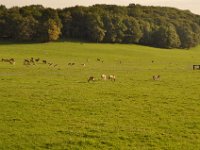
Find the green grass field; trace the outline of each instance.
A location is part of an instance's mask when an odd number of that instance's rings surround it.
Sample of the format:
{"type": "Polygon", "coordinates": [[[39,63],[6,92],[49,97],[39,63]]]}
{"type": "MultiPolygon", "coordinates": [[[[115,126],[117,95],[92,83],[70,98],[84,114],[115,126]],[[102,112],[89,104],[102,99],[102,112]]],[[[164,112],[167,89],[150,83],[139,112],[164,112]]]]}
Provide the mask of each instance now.
{"type": "Polygon", "coordinates": [[[193,64],[200,64],[200,47],[194,48],[190,50],[169,50],[133,45],[107,44],[96,44],[68,42],[54,42],[56,43],[36,44],[0,44],[0,58],[16,58],[16,65],[11,65],[4,62],[0,62],[0,149],[6,150],[27,149],[53,149],[57,150],[70,149],[114,149],[127,150],[131,149],[144,150],[154,149],[179,150],[200,150],[200,71],[191,69],[193,64]],[[38,64],[34,66],[23,66],[23,59],[32,57],[44,59],[59,65],[54,68],[44,64],[38,64]],[[108,81],[97,81],[89,83],[86,81],[90,75],[100,79],[101,74],[114,74],[116,77],[116,82],[108,81]],[[152,81],[152,75],[161,75],[160,81],[152,81]],[[95,61],[98,58],[104,59],[104,63],[95,61]],[[68,66],[68,62],[75,62],[75,66],[68,66]],[[82,62],[86,64],[86,68],[81,66],[82,62]]]}

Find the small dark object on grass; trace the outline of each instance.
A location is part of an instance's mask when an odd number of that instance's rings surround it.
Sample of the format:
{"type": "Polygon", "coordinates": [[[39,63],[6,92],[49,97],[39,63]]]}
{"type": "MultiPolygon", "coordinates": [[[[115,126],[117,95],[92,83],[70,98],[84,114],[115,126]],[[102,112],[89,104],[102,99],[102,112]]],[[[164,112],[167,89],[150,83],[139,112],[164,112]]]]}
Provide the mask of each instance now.
{"type": "Polygon", "coordinates": [[[153,80],[159,80],[160,79],[160,75],[154,75],[153,78],[153,80]]]}
{"type": "Polygon", "coordinates": [[[92,76],[90,76],[88,80],[88,82],[93,81],[95,81],[95,78],[92,76]]]}

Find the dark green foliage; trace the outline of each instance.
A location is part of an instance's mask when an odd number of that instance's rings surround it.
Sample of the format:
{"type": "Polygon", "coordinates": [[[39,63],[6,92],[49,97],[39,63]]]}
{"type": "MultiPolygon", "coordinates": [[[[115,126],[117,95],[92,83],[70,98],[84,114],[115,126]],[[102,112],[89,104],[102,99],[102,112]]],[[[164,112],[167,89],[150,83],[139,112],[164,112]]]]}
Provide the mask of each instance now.
{"type": "Polygon", "coordinates": [[[88,14],[87,13],[85,22],[86,26],[86,37],[88,37],[88,40],[95,42],[101,42],[104,38],[105,34],[103,22],[102,23],[100,16],[98,15],[92,14],[88,14]]]}
{"type": "Polygon", "coordinates": [[[106,42],[115,43],[122,43],[124,40],[125,36],[125,32],[127,29],[123,21],[123,18],[118,16],[107,16],[105,15],[103,20],[105,27],[106,30],[105,39],[104,41],[106,42]]]}
{"type": "Polygon", "coordinates": [[[161,26],[153,35],[154,42],[153,43],[155,46],[167,48],[176,48],[180,47],[181,41],[180,43],[180,39],[177,33],[175,28],[171,25],[167,26],[161,26]]]}
{"type": "Polygon", "coordinates": [[[152,45],[152,39],[153,41],[152,36],[154,28],[152,26],[154,25],[152,25],[148,22],[140,20],[139,22],[141,31],[143,34],[139,42],[140,44],[147,45],[152,45]]]}
{"type": "Polygon", "coordinates": [[[22,16],[20,14],[19,9],[18,7],[14,7],[10,9],[9,9],[7,14],[5,16],[5,34],[7,37],[11,37],[10,38],[15,40],[18,39],[19,36],[18,36],[20,32],[20,27],[22,23],[23,25],[22,16]]]}
{"type": "Polygon", "coordinates": [[[139,43],[139,40],[142,38],[143,34],[141,30],[140,26],[137,20],[131,17],[132,18],[125,19],[124,22],[127,28],[125,38],[124,42],[125,41],[127,43],[139,43]]]}
{"type": "Polygon", "coordinates": [[[112,23],[112,18],[108,16],[104,16],[103,21],[105,26],[106,32],[104,40],[106,42],[114,43],[116,40],[117,36],[115,32],[115,28],[113,22],[112,23]]]}
{"type": "Polygon", "coordinates": [[[49,8],[44,10],[43,10],[41,18],[40,24],[38,28],[38,38],[37,40],[46,42],[47,41],[53,41],[58,39],[61,33],[60,31],[62,27],[61,21],[56,10],[54,10],[49,8]]]}
{"type": "Polygon", "coordinates": [[[181,47],[185,48],[189,48],[194,46],[196,45],[195,42],[195,38],[194,40],[195,34],[190,30],[189,29],[189,28],[182,26],[180,26],[178,30],[180,36],[181,42],[181,47]]]}
{"type": "Polygon", "coordinates": [[[19,39],[25,41],[29,41],[34,40],[34,37],[36,33],[38,22],[31,16],[27,17],[25,17],[21,19],[21,22],[18,27],[18,32],[16,36],[18,40],[19,39]]]}
{"type": "Polygon", "coordinates": [[[132,4],[128,6],[104,5],[97,5],[86,7],[79,6],[62,9],[57,9],[45,8],[40,5],[34,5],[18,8],[20,7],[15,7],[8,9],[4,6],[0,5],[0,40],[4,40],[35,41],[44,42],[56,40],[60,38],[69,39],[78,39],[93,42],[122,43],[132,43],[152,46],[164,48],[188,48],[196,46],[200,43],[200,16],[193,14],[188,10],[184,11],[173,8],[163,7],[144,6],[132,4]]]}
{"type": "Polygon", "coordinates": [[[7,26],[6,27],[7,23],[6,22],[7,10],[5,6],[0,5],[0,39],[5,38],[7,36],[6,32],[7,26]]]}
{"type": "Polygon", "coordinates": [[[59,16],[62,22],[63,27],[61,33],[62,31],[62,36],[66,38],[70,38],[71,36],[70,29],[71,31],[72,18],[71,13],[68,11],[61,11],[60,13],[59,11],[59,16]]]}
{"type": "Polygon", "coordinates": [[[143,15],[143,11],[140,7],[140,5],[130,4],[128,7],[128,15],[134,17],[141,17],[143,15]]]}

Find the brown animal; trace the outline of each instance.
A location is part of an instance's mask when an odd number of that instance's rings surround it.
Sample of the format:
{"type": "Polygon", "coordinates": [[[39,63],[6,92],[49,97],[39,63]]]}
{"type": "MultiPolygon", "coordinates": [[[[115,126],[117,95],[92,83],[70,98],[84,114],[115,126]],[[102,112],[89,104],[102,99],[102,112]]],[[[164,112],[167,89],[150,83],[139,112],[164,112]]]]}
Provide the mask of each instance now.
{"type": "Polygon", "coordinates": [[[113,81],[117,80],[116,79],[115,75],[109,75],[108,78],[109,80],[113,81]]]}
{"type": "Polygon", "coordinates": [[[28,59],[24,59],[24,63],[22,64],[26,65],[30,65],[30,61],[28,59]]]}
{"type": "Polygon", "coordinates": [[[15,61],[10,61],[9,63],[13,65],[15,65],[15,61]]]}
{"type": "Polygon", "coordinates": [[[2,62],[11,62],[9,61],[13,59],[6,59],[2,58],[2,62]]]}
{"type": "Polygon", "coordinates": [[[36,62],[39,62],[40,60],[40,58],[35,59],[36,62]]]}
{"type": "Polygon", "coordinates": [[[35,62],[33,57],[32,57],[29,62],[31,62],[29,63],[35,65],[35,62]]]}
{"type": "Polygon", "coordinates": [[[12,58],[9,60],[14,62],[15,61],[14,58],[12,58]]]}
{"type": "Polygon", "coordinates": [[[15,65],[15,62],[14,58],[11,58],[9,61],[10,64],[15,65]]]}
{"type": "Polygon", "coordinates": [[[54,67],[58,66],[58,64],[55,64],[54,67]]]}
{"type": "Polygon", "coordinates": [[[15,61],[14,58],[6,59],[2,58],[1,62],[7,62],[13,65],[15,65],[15,61]]]}
{"type": "Polygon", "coordinates": [[[68,63],[69,66],[71,66],[75,65],[75,63],[68,63]]]}
{"type": "Polygon", "coordinates": [[[92,76],[90,76],[88,80],[88,82],[93,81],[95,81],[95,78],[92,76]]]}
{"type": "Polygon", "coordinates": [[[44,63],[42,64],[47,64],[47,61],[45,60],[41,61],[44,63]]]}
{"type": "Polygon", "coordinates": [[[99,58],[97,58],[97,61],[101,61],[101,59],[99,58]]]}
{"type": "Polygon", "coordinates": [[[85,64],[80,64],[84,67],[87,65],[85,64]]]}
{"type": "Polygon", "coordinates": [[[7,59],[2,58],[2,62],[9,62],[9,60],[7,59]]]}
{"type": "Polygon", "coordinates": [[[153,77],[153,81],[154,79],[155,81],[160,79],[160,75],[154,75],[153,77]]]}

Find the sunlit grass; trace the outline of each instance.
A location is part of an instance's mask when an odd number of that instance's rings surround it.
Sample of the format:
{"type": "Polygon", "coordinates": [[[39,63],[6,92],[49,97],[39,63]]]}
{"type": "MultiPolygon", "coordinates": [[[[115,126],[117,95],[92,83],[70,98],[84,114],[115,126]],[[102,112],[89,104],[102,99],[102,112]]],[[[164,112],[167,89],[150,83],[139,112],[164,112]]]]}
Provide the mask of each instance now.
{"type": "Polygon", "coordinates": [[[95,44],[63,42],[56,43],[36,44],[0,44],[0,58],[16,58],[16,66],[0,62],[0,149],[108,149],[174,149],[187,150],[200,149],[200,100],[199,96],[200,84],[200,71],[192,71],[192,64],[200,64],[200,47],[189,50],[169,50],[133,45],[113,44],[95,44]],[[35,66],[23,66],[23,59],[31,57],[40,58],[59,65],[56,67],[48,67],[48,65],[38,64],[35,66]],[[116,82],[106,81],[87,82],[88,76],[93,76],[100,80],[101,74],[112,74],[116,75],[116,82]],[[152,75],[161,75],[160,81],[152,81],[152,75]],[[104,59],[104,63],[95,61],[98,58],[104,59]],[[69,61],[76,63],[74,66],[68,66],[69,61]],[[86,64],[86,68],[81,66],[82,62],[86,64]]]}

